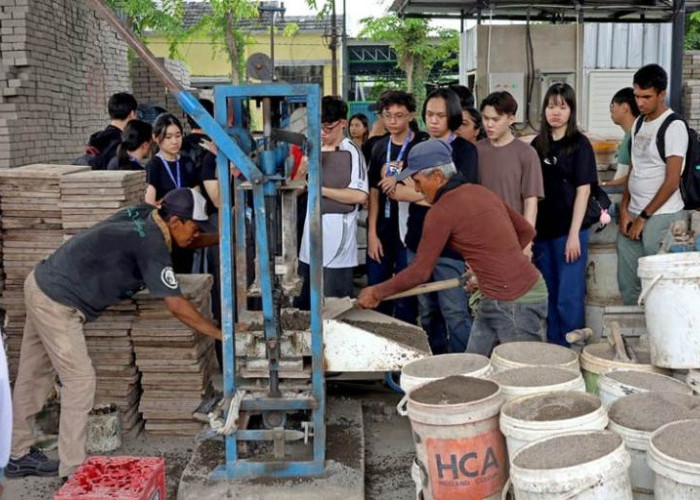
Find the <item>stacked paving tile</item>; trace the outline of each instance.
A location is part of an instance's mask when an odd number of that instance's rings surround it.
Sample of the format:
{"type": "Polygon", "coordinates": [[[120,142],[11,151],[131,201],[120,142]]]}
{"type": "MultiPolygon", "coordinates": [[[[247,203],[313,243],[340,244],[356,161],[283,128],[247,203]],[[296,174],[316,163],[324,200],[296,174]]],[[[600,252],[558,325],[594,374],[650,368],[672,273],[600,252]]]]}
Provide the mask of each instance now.
{"type": "Polygon", "coordinates": [[[5,331],[8,338],[8,361],[11,379],[15,378],[18,365],[21,342],[26,314],[23,290],[24,281],[37,263],[49,255],[63,243],[63,232],[60,203],[60,179],[64,176],[88,170],[90,167],[35,164],[8,170],[0,170],[0,209],[3,215],[2,224],[3,267],[5,274],[5,282],[2,297],[2,303],[9,317],[8,327],[5,331]]]}
{"type": "Polygon", "coordinates": [[[122,435],[136,435],[143,428],[143,422],[138,411],[139,398],[141,393],[140,382],[140,375],[135,365],[134,350],[131,338],[131,328],[136,316],[136,304],[129,300],[107,308],[96,321],[84,324],[84,330],[89,354],[96,372],[97,379],[94,408],[114,404],[119,411],[122,435]]]}
{"type": "Polygon", "coordinates": [[[62,177],[61,182],[61,215],[64,232],[68,237],[92,226],[115,213],[118,209],[144,202],[145,184],[145,171],[91,171],[62,177]]]}
{"type": "Polygon", "coordinates": [[[697,130],[700,129],[700,51],[685,51],[683,58],[683,65],[682,69],[683,81],[682,99],[683,105],[683,114],[688,122],[689,126],[697,130]]]}
{"type": "MultiPolygon", "coordinates": [[[[137,366],[142,375],[141,380],[143,391],[139,408],[145,420],[146,433],[153,435],[172,435],[187,436],[194,435],[203,428],[203,424],[194,420],[192,415],[199,405],[203,396],[211,390],[211,377],[216,363],[213,348],[213,340],[189,328],[179,321],[164,307],[163,299],[152,297],[147,291],[135,295],[138,313],[132,329],[132,336],[137,366]]],[[[213,282],[211,275],[179,275],[178,279],[182,293],[206,318],[211,318],[210,292],[213,282]]]]}

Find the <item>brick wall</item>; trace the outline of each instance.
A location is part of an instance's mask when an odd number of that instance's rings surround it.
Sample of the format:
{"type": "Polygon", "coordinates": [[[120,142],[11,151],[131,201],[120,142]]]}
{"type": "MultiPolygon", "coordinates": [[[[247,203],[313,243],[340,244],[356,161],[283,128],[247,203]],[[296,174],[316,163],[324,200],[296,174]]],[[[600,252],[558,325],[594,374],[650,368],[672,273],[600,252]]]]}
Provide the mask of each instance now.
{"type": "Polygon", "coordinates": [[[106,126],[108,119],[106,104],[111,93],[131,90],[128,70],[126,45],[118,39],[114,31],[104,22],[81,0],[0,0],[0,168],[14,167],[31,163],[67,163],[80,155],[89,134],[106,126]]]}
{"type": "MultiPolygon", "coordinates": [[[[184,120],[185,114],[180,107],[175,98],[165,87],[161,80],[153,73],[149,69],[141,59],[136,58],[132,58],[130,62],[130,75],[133,93],[140,105],[160,106],[184,120]]],[[[183,62],[170,59],[159,58],[165,67],[174,77],[179,82],[186,88],[190,89],[190,73],[183,62]]],[[[186,125],[183,120],[183,125],[186,125]]]]}
{"type": "Polygon", "coordinates": [[[685,118],[688,120],[689,125],[697,130],[700,129],[700,51],[686,51],[684,55],[683,64],[683,110],[685,118]]]}

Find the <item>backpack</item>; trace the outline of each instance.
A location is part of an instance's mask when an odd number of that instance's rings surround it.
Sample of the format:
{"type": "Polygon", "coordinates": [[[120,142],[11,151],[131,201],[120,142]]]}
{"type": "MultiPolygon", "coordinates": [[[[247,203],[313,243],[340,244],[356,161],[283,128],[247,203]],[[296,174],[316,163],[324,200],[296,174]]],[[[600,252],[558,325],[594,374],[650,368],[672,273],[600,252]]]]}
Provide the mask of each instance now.
{"type": "MultiPolygon", "coordinates": [[[[661,158],[666,160],[665,149],[665,134],[671,123],[677,120],[683,122],[686,128],[688,135],[688,145],[685,158],[685,167],[681,175],[680,186],[679,186],[685,209],[690,210],[700,209],[700,138],[697,131],[689,127],[686,121],[675,113],[671,113],[663,122],[660,126],[657,133],[656,142],[657,149],[661,158]]],[[[643,117],[636,120],[634,128],[634,137],[639,131],[643,123],[643,117]]]]}
{"type": "Polygon", "coordinates": [[[84,154],[73,160],[72,165],[90,166],[94,170],[106,170],[110,159],[115,156],[117,148],[121,142],[121,139],[117,140],[116,139],[111,142],[102,150],[100,150],[93,146],[86,146],[84,154]]]}
{"type": "Polygon", "coordinates": [[[591,189],[587,207],[582,224],[582,229],[587,229],[598,223],[596,232],[600,232],[611,222],[611,218],[609,214],[609,209],[611,205],[611,201],[606,192],[602,189],[598,183],[591,184],[591,189]]]}

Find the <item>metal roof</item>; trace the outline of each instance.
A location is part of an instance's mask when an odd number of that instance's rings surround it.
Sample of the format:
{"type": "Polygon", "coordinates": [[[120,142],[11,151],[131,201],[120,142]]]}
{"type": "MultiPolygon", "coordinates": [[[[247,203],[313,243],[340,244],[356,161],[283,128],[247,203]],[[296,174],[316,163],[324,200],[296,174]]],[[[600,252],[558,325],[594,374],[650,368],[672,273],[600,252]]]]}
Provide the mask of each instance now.
{"type": "MultiPolygon", "coordinates": [[[[582,12],[584,21],[589,22],[667,22],[672,20],[674,12],[674,2],[677,8],[684,2],[677,0],[640,0],[635,1],[613,0],[539,0],[535,1],[511,0],[499,0],[490,2],[483,0],[394,0],[389,10],[406,17],[416,17],[468,19],[481,17],[485,20],[490,18],[500,20],[525,20],[559,22],[576,21],[579,8],[582,12]]],[[[689,0],[685,2],[686,13],[700,9],[700,0],[689,0]]]]}

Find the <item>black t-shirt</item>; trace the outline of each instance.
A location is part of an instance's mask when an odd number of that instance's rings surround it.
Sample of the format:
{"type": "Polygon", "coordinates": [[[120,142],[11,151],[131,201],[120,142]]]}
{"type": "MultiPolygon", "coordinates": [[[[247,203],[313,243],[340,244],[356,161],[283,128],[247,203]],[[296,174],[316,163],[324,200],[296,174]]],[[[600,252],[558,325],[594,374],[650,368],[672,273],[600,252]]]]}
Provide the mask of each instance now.
{"type": "Polygon", "coordinates": [[[127,164],[119,164],[118,157],[114,156],[110,161],[107,166],[107,170],[116,170],[139,171],[143,171],[144,169],[143,165],[135,159],[130,157],[127,164]]]}
{"type": "MultiPolygon", "coordinates": [[[[396,160],[400,152],[402,145],[393,144],[388,135],[376,142],[373,148],[369,166],[368,178],[370,188],[379,189],[379,197],[377,223],[377,235],[384,246],[394,248],[400,244],[398,212],[398,203],[386,196],[378,185],[382,178],[382,171],[385,167],[387,147],[391,145],[390,157],[391,161],[396,160]]],[[[402,157],[406,169],[408,154],[413,146],[429,138],[425,132],[419,132],[408,145],[402,157]]]]}
{"type": "Polygon", "coordinates": [[[376,143],[389,136],[389,132],[385,134],[380,136],[375,136],[368,138],[365,142],[362,147],[362,152],[365,158],[366,164],[369,165],[371,161],[373,149],[376,143]]]}
{"type": "MultiPolygon", "coordinates": [[[[473,183],[478,183],[478,155],[476,147],[471,143],[460,137],[456,137],[451,143],[453,161],[458,172],[462,177],[464,182],[473,183]]],[[[408,228],[406,238],[406,246],[416,253],[422,234],[424,220],[429,208],[412,203],[409,208],[408,228]]],[[[461,256],[457,253],[447,248],[443,251],[442,256],[462,260],[461,256]]]]}
{"type": "Polygon", "coordinates": [[[543,175],[544,193],[544,199],[539,201],[536,225],[538,239],[550,239],[568,235],[573,215],[573,210],[577,186],[597,183],[597,169],[594,151],[588,139],[583,134],[579,133],[572,139],[573,145],[568,152],[564,152],[564,139],[552,142],[549,154],[543,157],[542,153],[538,150],[543,175]]]}
{"type": "Polygon", "coordinates": [[[210,198],[204,185],[204,181],[217,181],[217,165],[216,156],[208,150],[202,160],[202,165],[200,170],[201,190],[204,197],[207,203],[207,214],[210,215],[218,212],[218,210],[210,198]]]}
{"type": "Polygon", "coordinates": [[[205,180],[216,180],[216,155],[200,146],[201,140],[211,141],[210,137],[204,134],[198,133],[190,133],[184,137],[180,153],[191,160],[197,173],[200,177],[200,186],[201,192],[207,203],[207,214],[212,214],[217,212],[216,207],[211,200],[203,184],[205,180]]]}
{"type": "Polygon", "coordinates": [[[74,236],[36,267],[35,276],[38,285],[43,292],[54,301],[80,310],[89,322],[94,320],[108,307],[132,296],[137,292],[147,287],[154,297],[180,296],[180,289],[173,270],[171,256],[166,246],[164,235],[152,217],[153,207],[147,203],[121,209],[110,217],[82,233],[74,236]]]}
{"type": "Polygon", "coordinates": [[[150,160],[146,166],[147,178],[147,184],[153,185],[156,190],[156,200],[160,200],[170,191],[179,187],[184,188],[192,188],[197,187],[200,183],[200,178],[191,160],[187,157],[181,156],[178,161],[164,161],[161,156],[156,155],[150,160]],[[178,187],[173,180],[177,181],[178,177],[177,168],[178,162],[180,167],[180,184],[178,187]],[[166,172],[166,163],[168,169],[166,172]]]}
{"type": "Polygon", "coordinates": [[[110,124],[103,130],[95,133],[91,135],[88,141],[88,146],[94,149],[95,153],[89,162],[90,166],[95,170],[105,170],[111,160],[115,157],[117,149],[122,140],[122,130],[115,126],[110,124]]]}

